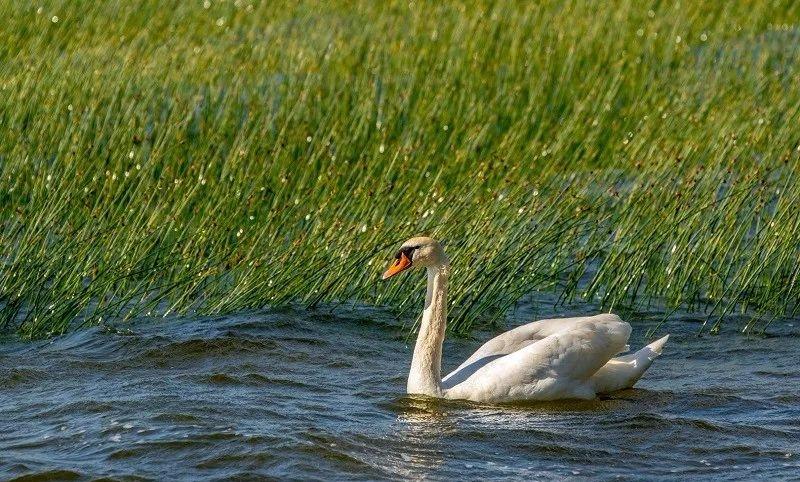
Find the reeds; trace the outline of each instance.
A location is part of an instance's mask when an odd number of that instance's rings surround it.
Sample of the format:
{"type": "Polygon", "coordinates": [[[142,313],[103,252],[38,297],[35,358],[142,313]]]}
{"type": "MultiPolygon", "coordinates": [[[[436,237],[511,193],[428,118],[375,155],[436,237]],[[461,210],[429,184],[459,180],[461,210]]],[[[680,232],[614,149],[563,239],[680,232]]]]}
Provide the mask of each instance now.
{"type": "Polygon", "coordinates": [[[669,309],[684,307],[705,312],[714,327],[735,310],[762,320],[796,316],[800,297],[800,188],[798,184],[800,83],[800,6],[794,2],[644,3],[635,1],[469,2],[457,5],[411,2],[112,1],[106,2],[0,2],[7,15],[0,37],[0,330],[29,338],[50,336],[82,324],[177,313],[224,313],[266,306],[352,301],[414,308],[420,293],[407,283],[378,284],[378,275],[399,241],[423,232],[444,240],[453,262],[453,330],[468,331],[475,323],[496,320],[533,290],[555,290],[565,298],[585,297],[612,309],[657,300],[669,309]]]}

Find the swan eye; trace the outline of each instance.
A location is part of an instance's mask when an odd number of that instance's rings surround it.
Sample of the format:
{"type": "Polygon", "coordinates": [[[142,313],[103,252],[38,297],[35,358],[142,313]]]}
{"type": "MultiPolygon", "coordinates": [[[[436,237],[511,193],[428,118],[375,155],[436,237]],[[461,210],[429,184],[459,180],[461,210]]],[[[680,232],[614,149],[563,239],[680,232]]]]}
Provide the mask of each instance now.
{"type": "Polygon", "coordinates": [[[395,255],[395,259],[400,259],[403,254],[411,261],[413,261],[413,254],[415,250],[420,248],[422,246],[408,246],[410,247],[405,247],[400,249],[395,255]]]}

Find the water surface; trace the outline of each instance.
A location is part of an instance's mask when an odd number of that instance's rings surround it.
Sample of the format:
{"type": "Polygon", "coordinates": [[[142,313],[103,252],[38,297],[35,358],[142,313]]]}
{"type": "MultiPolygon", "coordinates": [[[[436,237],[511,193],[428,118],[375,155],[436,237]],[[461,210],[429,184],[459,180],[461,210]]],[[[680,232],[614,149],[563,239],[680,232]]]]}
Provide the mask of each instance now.
{"type": "MultiPolygon", "coordinates": [[[[45,342],[0,344],[0,478],[59,479],[168,479],[219,480],[232,478],[335,479],[515,479],[612,478],[799,479],[800,471],[800,332],[791,322],[774,326],[772,337],[747,337],[723,331],[722,335],[697,337],[698,321],[689,315],[673,317],[655,336],[672,333],[664,354],[635,388],[593,401],[548,403],[497,407],[409,398],[403,395],[411,348],[401,325],[380,309],[361,309],[342,314],[296,310],[271,311],[228,317],[137,323],[122,331],[93,328],[45,342]]],[[[483,333],[474,340],[451,339],[445,344],[444,369],[455,367],[478,346],[483,333]]],[[[639,347],[655,313],[627,316],[634,324],[632,347],[639,347]]],[[[535,316],[524,308],[514,316],[518,323],[535,316]]]]}

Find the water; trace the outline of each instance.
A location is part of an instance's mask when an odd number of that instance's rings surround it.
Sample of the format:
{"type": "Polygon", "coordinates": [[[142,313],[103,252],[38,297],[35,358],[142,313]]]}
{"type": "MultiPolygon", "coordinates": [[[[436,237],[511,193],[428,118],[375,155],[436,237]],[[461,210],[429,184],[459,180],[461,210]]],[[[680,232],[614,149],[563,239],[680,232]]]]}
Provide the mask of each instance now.
{"type": "MultiPolygon", "coordinates": [[[[403,393],[411,351],[401,326],[379,309],[362,309],[344,314],[298,311],[264,312],[224,318],[137,323],[127,333],[92,328],[47,342],[0,344],[0,479],[28,476],[27,480],[112,478],[218,480],[234,478],[322,479],[556,479],[585,477],[631,479],[685,478],[702,479],[800,479],[800,331],[789,322],[774,327],[774,336],[746,337],[731,333],[697,338],[698,322],[689,315],[675,317],[663,328],[673,334],[664,352],[637,387],[596,401],[545,403],[499,407],[408,398],[403,393]]],[[[445,368],[454,367],[478,346],[480,340],[448,340],[445,347],[445,368]]],[[[638,314],[631,346],[641,346],[651,314],[638,314]]],[[[530,309],[516,314],[517,321],[534,318],[530,309]]]]}

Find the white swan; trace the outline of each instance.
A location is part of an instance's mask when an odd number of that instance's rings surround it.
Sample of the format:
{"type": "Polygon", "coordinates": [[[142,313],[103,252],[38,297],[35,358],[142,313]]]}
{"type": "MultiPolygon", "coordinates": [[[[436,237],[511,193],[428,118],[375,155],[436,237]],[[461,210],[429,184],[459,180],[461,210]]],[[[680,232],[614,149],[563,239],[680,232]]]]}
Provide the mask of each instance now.
{"type": "Polygon", "coordinates": [[[428,280],[425,306],[411,364],[407,387],[407,393],[450,399],[462,399],[480,402],[502,402],[532,400],[552,400],[570,398],[591,399],[598,393],[606,393],[633,386],[660,353],[669,336],[664,337],[629,355],[612,358],[628,348],[626,344],[631,330],[631,326],[614,314],[537,321],[515,328],[488,341],[454,371],[442,379],[441,374],[442,345],[445,335],[447,311],[447,284],[450,271],[449,260],[438,241],[427,237],[415,237],[403,243],[392,264],[383,275],[384,280],[412,267],[427,267],[428,280]]]}

